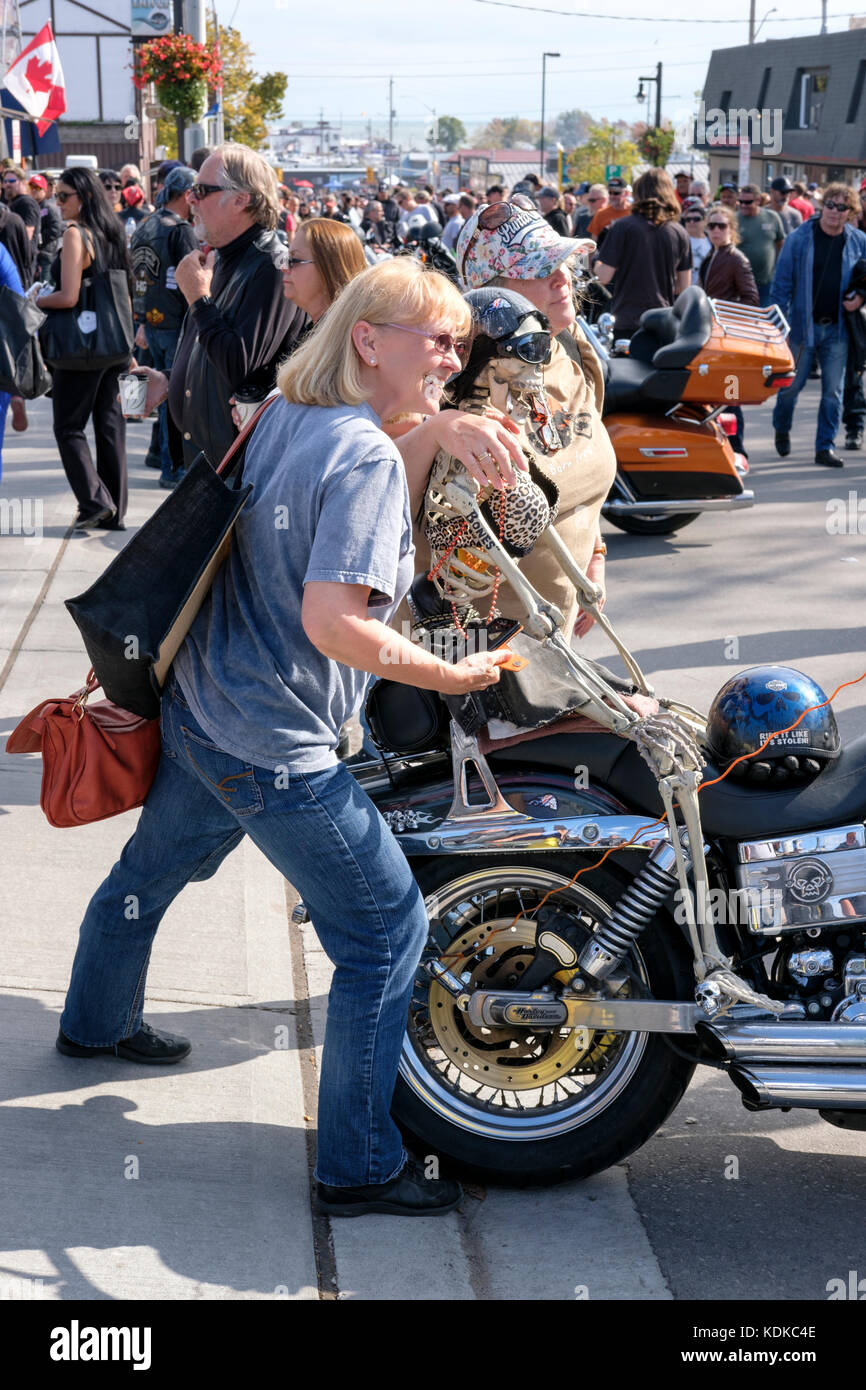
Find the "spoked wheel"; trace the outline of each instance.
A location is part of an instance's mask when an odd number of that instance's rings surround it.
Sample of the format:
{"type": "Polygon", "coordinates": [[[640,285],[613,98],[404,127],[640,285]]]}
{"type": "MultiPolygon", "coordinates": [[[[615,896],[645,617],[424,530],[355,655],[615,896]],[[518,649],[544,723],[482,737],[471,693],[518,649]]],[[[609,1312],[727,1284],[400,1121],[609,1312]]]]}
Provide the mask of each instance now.
{"type": "MultiPolygon", "coordinates": [[[[660,1035],[579,1029],[532,1030],[514,1027],[483,1028],[472,1023],[443,985],[418,972],[393,1104],[395,1117],[420,1153],[435,1150],[459,1170],[487,1181],[545,1183],[585,1177],[618,1161],[645,1141],[677,1105],[694,1065],[674,1052],[660,1035]]],[[[516,989],[534,958],[534,913],[547,893],[559,888],[552,901],[586,937],[625,887],[612,872],[594,869],[567,887],[577,863],[535,856],[523,863],[483,862],[474,858],[429,861],[418,875],[431,920],[430,954],[442,959],[470,992],[476,989],[516,989]]],[[[667,923],[652,922],[627,962],[632,992],[670,998],[687,997],[690,974],[667,923]]],[[[568,979],[565,971],[550,982],[553,986],[568,979]]]]}

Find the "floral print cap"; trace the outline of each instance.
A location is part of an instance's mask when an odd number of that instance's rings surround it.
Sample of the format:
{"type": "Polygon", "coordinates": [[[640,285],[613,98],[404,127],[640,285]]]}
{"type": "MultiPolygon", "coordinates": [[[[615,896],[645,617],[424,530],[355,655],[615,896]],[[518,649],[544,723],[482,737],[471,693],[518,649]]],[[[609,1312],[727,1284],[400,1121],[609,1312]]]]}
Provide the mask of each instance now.
{"type": "Polygon", "coordinates": [[[456,248],[458,270],[467,288],[480,288],[499,276],[511,279],[528,279],[545,278],[574,253],[595,250],[595,242],[590,239],[562,238],[537,211],[524,210],[510,203],[511,215],[498,226],[489,231],[478,225],[487,207],[500,205],[484,204],[469,218],[461,229],[456,248]]]}

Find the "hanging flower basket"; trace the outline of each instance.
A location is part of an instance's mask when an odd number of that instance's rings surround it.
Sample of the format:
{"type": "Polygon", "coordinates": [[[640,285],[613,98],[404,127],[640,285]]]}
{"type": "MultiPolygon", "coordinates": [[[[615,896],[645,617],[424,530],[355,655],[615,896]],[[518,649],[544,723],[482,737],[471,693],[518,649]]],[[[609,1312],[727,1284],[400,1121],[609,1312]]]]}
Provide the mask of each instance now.
{"type": "Polygon", "coordinates": [[[222,68],[220,59],[186,33],[162,35],[139,46],[135,56],[133,79],[135,86],[142,89],[150,82],[154,83],[160,105],[188,123],[197,121],[206,110],[208,82],[212,84],[222,68]]]}

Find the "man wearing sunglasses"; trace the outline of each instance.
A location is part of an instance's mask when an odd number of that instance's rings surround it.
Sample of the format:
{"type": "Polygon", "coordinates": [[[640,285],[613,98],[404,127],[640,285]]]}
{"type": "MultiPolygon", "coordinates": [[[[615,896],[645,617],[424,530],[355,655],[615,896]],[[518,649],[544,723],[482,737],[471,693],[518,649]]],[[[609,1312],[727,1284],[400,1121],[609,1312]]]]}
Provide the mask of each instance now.
{"type": "Polygon", "coordinates": [[[10,210],[24,221],[27,237],[30,244],[30,264],[31,272],[35,265],[38,248],[38,234],[41,218],[38,204],[31,195],[24,171],[20,166],[11,166],[2,171],[3,197],[10,210]]]}
{"type": "Polygon", "coordinates": [[[866,257],[866,235],[848,221],[860,206],[854,189],[842,183],[832,183],[824,190],[821,215],[804,223],[787,238],[781,251],[771,289],[771,301],[779,305],[791,325],[789,344],[798,366],[793,384],[778,393],[773,415],[776,449],[782,458],[791,452],[790,434],[796,400],[806,381],[814,357],[821,365],[821,393],[815,445],[815,464],[839,468],[845,464],[833,448],[841,417],[843,388],[849,344],[846,316],[863,307],[864,296],[850,291],[856,262],[866,257]]]}
{"type": "Polygon", "coordinates": [[[785,239],[785,230],[777,213],[761,205],[761,191],[755,184],[747,183],[740,189],[737,202],[738,210],[739,249],[749,260],[758,289],[760,307],[766,307],[770,302],[770,288],[777,258],[785,239]]]}
{"type": "Polygon", "coordinates": [[[279,208],[275,174],[262,156],[241,144],[225,143],[206,158],[189,192],[195,233],[208,249],[191,251],[175,267],[175,284],[189,307],[182,326],[170,375],[148,368],[147,412],[168,398],[169,411],[182,436],[185,466],[203,450],[212,465],[217,467],[236,435],[229,399],[239,390],[265,396],[274,387],[277,363],[288,355],[306,322],[306,315],[282,294],[282,271],[288,252],[275,233],[279,208]]]}

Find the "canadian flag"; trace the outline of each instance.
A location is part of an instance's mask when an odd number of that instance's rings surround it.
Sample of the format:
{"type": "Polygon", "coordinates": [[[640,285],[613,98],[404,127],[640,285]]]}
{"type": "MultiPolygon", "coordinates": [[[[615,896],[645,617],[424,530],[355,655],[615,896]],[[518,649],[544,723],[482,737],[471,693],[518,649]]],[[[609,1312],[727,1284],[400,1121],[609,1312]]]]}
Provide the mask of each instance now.
{"type": "Polygon", "coordinates": [[[42,136],[54,120],[66,110],[65,81],[56,44],[50,23],[46,23],[36,36],[22,51],[8,70],[3,84],[29,115],[37,119],[38,134],[42,136]]]}

